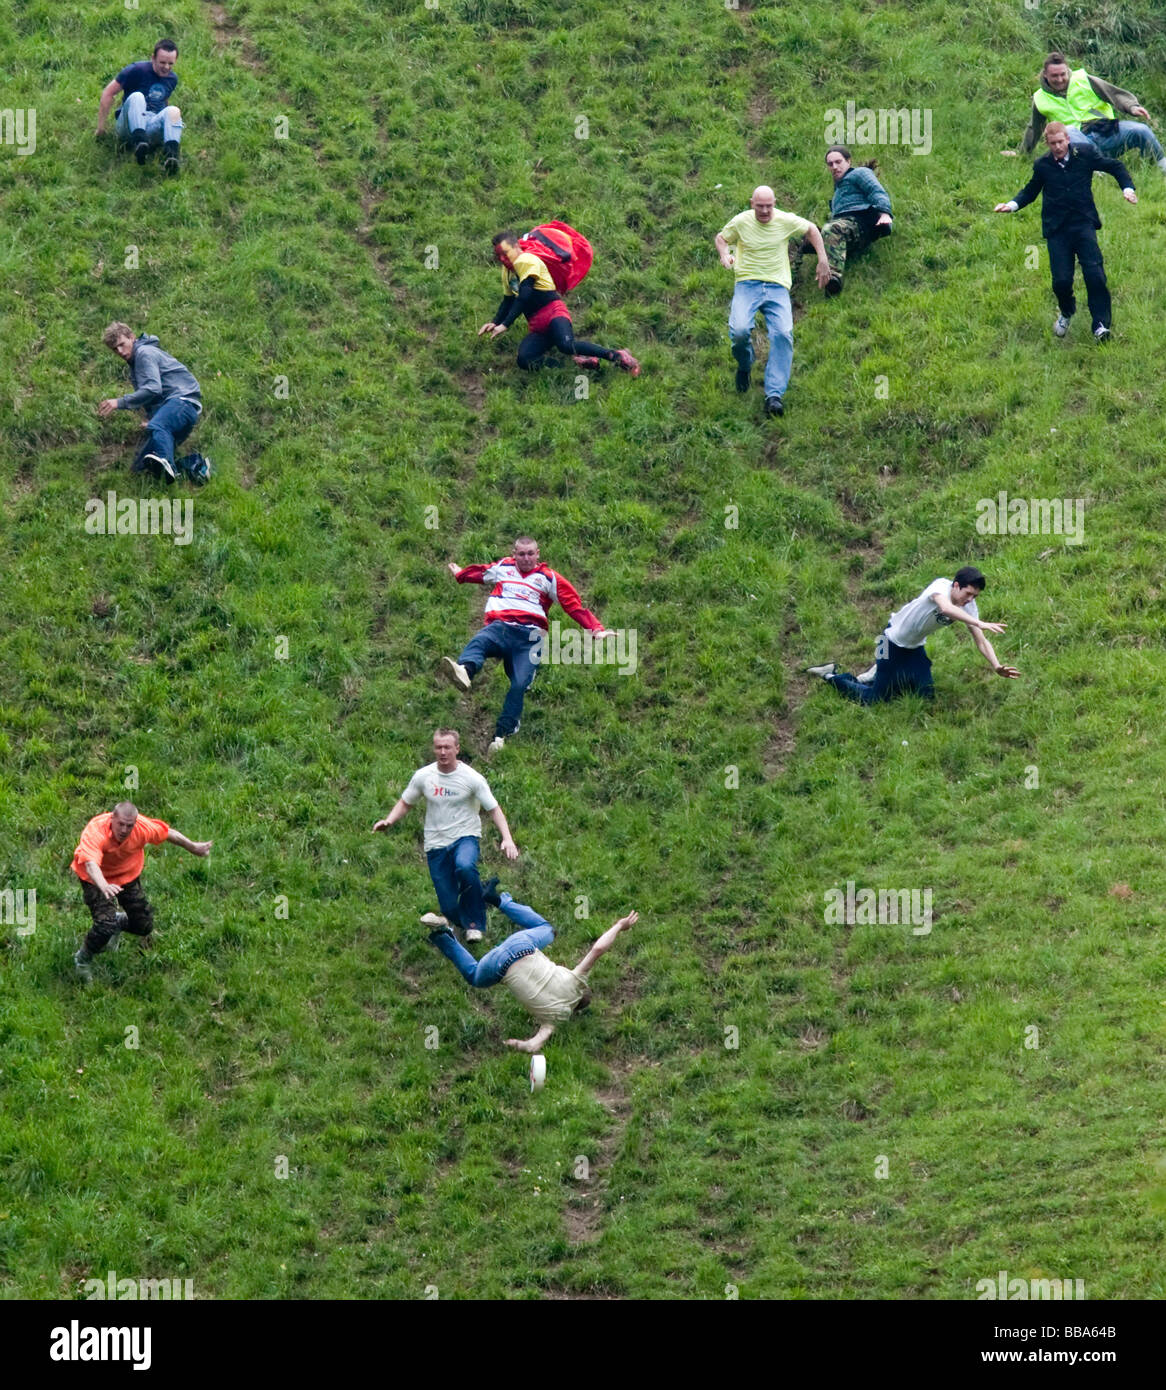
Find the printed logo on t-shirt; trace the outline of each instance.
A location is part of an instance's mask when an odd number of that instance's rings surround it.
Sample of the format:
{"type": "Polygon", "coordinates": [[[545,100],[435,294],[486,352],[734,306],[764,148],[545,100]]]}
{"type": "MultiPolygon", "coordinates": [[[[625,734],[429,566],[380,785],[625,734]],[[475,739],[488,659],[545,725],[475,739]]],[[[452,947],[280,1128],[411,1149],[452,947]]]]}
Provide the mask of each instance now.
{"type": "Polygon", "coordinates": [[[167,91],[165,86],[159,83],[150,85],[147,95],[147,105],[150,110],[155,111],[159,110],[166,102],[167,91]]]}
{"type": "Polygon", "coordinates": [[[431,795],[434,797],[450,797],[458,795],[458,789],[437,784],[432,787],[431,795]]]}
{"type": "Polygon", "coordinates": [[[953,619],[950,615],[940,612],[938,612],[935,619],[938,625],[952,625],[953,619]]]}

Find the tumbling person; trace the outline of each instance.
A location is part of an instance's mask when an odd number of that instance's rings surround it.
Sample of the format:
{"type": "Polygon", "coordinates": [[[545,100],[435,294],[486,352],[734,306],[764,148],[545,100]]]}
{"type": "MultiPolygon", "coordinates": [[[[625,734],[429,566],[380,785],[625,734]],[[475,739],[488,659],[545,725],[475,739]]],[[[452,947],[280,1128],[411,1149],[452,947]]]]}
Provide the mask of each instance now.
{"type": "Polygon", "coordinates": [[[491,757],[503,749],[506,738],[518,731],[526,692],[534,680],[542,655],[548,624],[546,614],[556,601],[575,622],[602,638],[607,632],[600,620],[582,604],[579,594],[568,580],[540,561],[538,543],[525,535],[514,541],[514,554],[489,565],[447,566],[458,583],[492,584],[493,588],[485,607],[483,628],[469,641],[457,659],[442,658],[441,671],[460,691],[470,691],[472,679],[491,657],[501,660],[511,683],[486,754],[491,757]]]}
{"type": "Polygon", "coordinates": [[[1070,145],[1068,130],[1056,120],[1045,127],[1045,140],[1050,152],[1036,161],[1028,184],[1012,200],[995,205],[997,213],[1011,213],[1033,202],[1040,192],[1042,199],[1042,232],[1048,247],[1053,291],[1060,310],[1052,328],[1056,336],[1065,337],[1076,309],[1073,287],[1075,260],[1080,262],[1096,341],[1103,344],[1111,337],[1111,299],[1096,233],[1102,225],[1092,194],[1092,177],[1095,172],[1110,173],[1122,188],[1124,199],[1134,205],[1138,200],[1131,178],[1123,163],[1099,154],[1089,145],[1070,145]]]}
{"type": "Polygon", "coordinates": [[[70,867],[80,881],[84,901],[91,914],[92,926],[73,960],[79,977],[87,983],[92,980],[91,959],[107,948],[116,950],[123,929],[142,938],[142,945],[149,948],[154,923],[153,910],[142,889],[140,881],[144,866],[144,846],[169,841],[202,858],[208,855],[214,842],[192,842],[165,822],[141,816],[133,802],[119,802],[112,811],[93,817],[84,828],[70,867]]]}
{"type": "Polygon", "coordinates": [[[1035,147],[1049,121],[1059,121],[1066,125],[1071,143],[1092,146],[1099,154],[1115,158],[1131,149],[1155,160],[1158,168],[1166,174],[1166,154],[1150,126],[1141,122],[1118,119],[1118,113],[1149,119],[1149,114],[1133,94],[1089,73],[1084,69],[1071,70],[1064,53],[1051,52],[1044,61],[1039,87],[1033,95],[1030,123],[1024,134],[1021,149],[1025,154],[1035,147]]]}
{"type": "Polygon", "coordinates": [[[976,567],[966,566],[957,571],[954,580],[938,577],[915,599],[894,612],[876,647],[876,666],[859,677],[838,671],[835,662],[807,668],[808,672],[829,682],[843,697],[866,705],[911,693],[934,699],[931,665],[925,649],[926,638],[939,627],[961,622],[969,627],[978,650],[996,674],[1006,678],[1018,678],[1019,670],[1000,663],[985,633],[1003,633],[1007,625],[981,621],[975,598],[985,589],[986,579],[976,567]]]}
{"type": "Polygon", "coordinates": [[[788,250],[789,238],[805,236],[818,254],[817,283],[824,290],[832,277],[821,233],[814,223],[776,208],[774,191],[766,185],[754,189],[749,208],[732,218],[714,238],[722,266],[734,271],[735,285],[729,316],[729,333],[732,352],[737,364],[735,387],[740,394],[748,392],[754,356],[751,334],[756,315],[762,314],[769,339],[769,352],[764,374],[765,407],[767,416],[784,415],[784,396],[791,373],[793,353],[791,289],[792,279],[788,250]]]}
{"type": "Polygon", "coordinates": [[[489,988],[502,981],[539,1025],[536,1033],[528,1040],[505,1039],[506,1045],[531,1054],[538,1053],[552,1035],[556,1025],[589,1007],[592,997],[587,978],[595,963],[611,948],[619,934],[637,923],[639,914],[633,911],[613,924],[592,946],[573,971],[553,963],[543,952],[554,942],[554,928],[531,907],[515,902],[509,893],[496,893],[497,879],[491,879],[484,887],[485,900],[494,905],[519,928],[477,961],[460,945],[448,927],[431,932],[428,940],[453,964],[471,987],[489,988]]]}
{"type": "Polygon", "coordinates": [[[891,200],[874,171],[869,167],[853,165],[850,151],[845,145],[831,145],[824,158],[835,185],[830,205],[830,219],[822,229],[822,238],[831,271],[830,281],[824,286],[825,295],[832,296],[841,293],[848,258],[855,257],[878,239],[890,234],[893,220],[891,200]]]}
{"type": "Polygon", "coordinates": [[[519,346],[516,363],[523,371],[560,365],[557,360],[545,357],[554,347],[580,367],[599,368],[601,360],[611,361],[634,377],[641,373],[640,363],[625,349],[615,350],[575,338],[570,313],[542,259],[531,252],[523,251],[518,246],[518,233],[507,229],[493,237],[494,254],[502,269],[503,297],[495,317],[478,330],[478,336],[488,333],[495,338],[504,333],[521,313],[527,317],[528,331],[519,346]]]}
{"type": "Polygon", "coordinates": [[[175,452],[193,430],[203,410],[199,383],[186,366],[160,348],[158,337],[146,333],[136,337],[128,324],[114,321],[103,332],[103,343],[126,362],[134,390],[126,395],[101,401],[96,410],[102,419],[119,410],[142,409],[146,414],[147,437],[137,452],[133,467],[135,472],[147,469],[171,482],[176,479],[180,468],[197,485],[205,482],[210,472],[209,461],[194,453],[175,464],[175,452]]]}
{"type": "Polygon", "coordinates": [[[413,805],[424,799],[424,850],[442,914],[424,914],[422,922],[440,927],[450,923],[461,927],[467,942],[482,941],[486,917],[478,868],[481,830],[480,809],[488,812],[500,832],[502,852],[512,861],[520,856],[503,812],[482,774],[458,760],[461,739],[455,729],[439,728],[432,739],[435,762],[417,770],[389,814],[373,826],[374,832],[386,831],[405,816],[413,805]]]}
{"type": "Polygon", "coordinates": [[[96,134],[99,138],[104,135],[110,109],[118,94],[125,93],[116,118],[116,128],[120,140],[132,150],[139,165],[144,164],[152,148],[162,145],[163,169],[174,176],[179,172],[179,150],[183,126],[180,109],[170,103],[170,97],[179,81],[173,69],[178,57],[177,45],[170,39],[162,39],[155,45],[152,58],[127,65],[101,92],[96,134]]]}

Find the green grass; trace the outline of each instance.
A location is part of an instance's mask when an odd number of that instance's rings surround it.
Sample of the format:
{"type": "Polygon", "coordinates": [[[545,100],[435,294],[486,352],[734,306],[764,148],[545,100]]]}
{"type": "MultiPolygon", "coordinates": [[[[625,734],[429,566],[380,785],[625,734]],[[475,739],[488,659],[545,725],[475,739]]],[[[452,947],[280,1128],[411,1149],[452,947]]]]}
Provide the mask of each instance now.
{"type": "Polygon", "coordinates": [[[1088,1297],[1161,1298],[1164,1220],[1160,1099],[1164,1009],[1161,696],[1161,264],[1166,190],[1154,167],[1131,157],[1140,206],[1098,183],[1118,342],[1095,351],[1081,316],[1058,345],[1037,210],[993,219],[1025,171],[998,151],[1018,142],[1043,51],[1056,45],[1166,111],[1166,22],[1153,5],[946,3],[589,6],[528,0],[326,0],[293,17],[279,0],[226,1],[232,28],[215,33],[210,5],[174,0],[159,14],[32,0],[0,41],[8,105],[37,107],[36,155],[0,147],[4,601],[0,632],[0,884],[38,890],[36,935],[0,937],[0,1288],[6,1297],[74,1296],[89,1276],[193,1277],[198,1297],[527,1297],[582,1293],[666,1297],[965,1298],[995,1272],[1084,1279],[1088,1297]],[[474,594],[451,583],[444,562],[492,558],[528,530],[604,620],[639,632],[640,670],[548,668],[491,780],[525,854],[506,881],[561,928],[554,957],[572,964],[617,914],[636,906],[643,921],[595,971],[596,1006],[550,1044],[547,1089],[530,1097],[522,1059],[500,1046],[525,1020],[504,991],[473,997],[427,946],[415,917],[433,904],[414,818],[384,839],[369,834],[448,721],[479,759],[505,686],[499,672],[464,700],[432,674],[478,621],[474,594]],[[898,223],[827,304],[802,280],[788,417],[774,426],[733,394],[724,323],[730,290],[711,237],[763,179],[787,208],[825,220],[824,112],[847,102],[933,111],[933,153],[877,150],[898,223]],[[123,379],[99,332],[114,317],[155,333],[201,377],[208,411],[194,438],[218,471],[195,501],[194,543],[84,534],[87,498],[152,490],[129,475],[131,422],[92,411],[123,379]],[[493,346],[475,338],[499,298],[489,235],[553,215],[577,222],[597,245],[596,269],[572,299],[578,332],[641,357],[640,380],[607,371],[578,402],[570,373],[519,377],[515,331],[493,346]],[[958,633],[933,640],[939,699],[858,711],[795,673],[824,656],[863,666],[889,609],[968,561],[988,572],[983,615],[1010,624],[997,649],[1025,679],[996,681],[958,633]],[[70,977],[85,912],[67,865],[84,820],[121,795],[132,765],[141,809],[216,844],[208,861],[155,850],[145,880],[159,916],[159,950],[102,958],[89,992],[70,977]],[[148,52],[159,25],[177,37],[186,170],[169,184],[93,142],[96,94],[121,65],[148,52]],[[1087,497],[1085,541],[977,535],[975,502],[1004,489],[1014,496],[1087,497]],[[934,931],[825,924],[825,893],[846,883],[933,889],[934,931]]]}

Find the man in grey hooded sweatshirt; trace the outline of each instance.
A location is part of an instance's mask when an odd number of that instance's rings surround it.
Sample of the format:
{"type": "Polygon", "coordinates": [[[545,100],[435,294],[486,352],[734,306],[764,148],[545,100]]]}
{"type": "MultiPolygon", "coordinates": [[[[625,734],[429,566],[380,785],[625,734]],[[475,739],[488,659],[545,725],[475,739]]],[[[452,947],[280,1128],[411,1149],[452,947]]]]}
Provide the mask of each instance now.
{"type": "Polygon", "coordinates": [[[158,337],[147,334],[136,336],[126,323],[114,322],[103,332],[103,343],[127,362],[134,390],[126,395],[101,401],[97,409],[100,417],[106,418],[116,410],[141,408],[147,416],[145,427],[149,433],[135,460],[134,471],[140,471],[148,465],[169,480],[176,480],[175,449],[192,431],[202,411],[200,387],[196,378],[183,364],[160,348],[158,337]]]}

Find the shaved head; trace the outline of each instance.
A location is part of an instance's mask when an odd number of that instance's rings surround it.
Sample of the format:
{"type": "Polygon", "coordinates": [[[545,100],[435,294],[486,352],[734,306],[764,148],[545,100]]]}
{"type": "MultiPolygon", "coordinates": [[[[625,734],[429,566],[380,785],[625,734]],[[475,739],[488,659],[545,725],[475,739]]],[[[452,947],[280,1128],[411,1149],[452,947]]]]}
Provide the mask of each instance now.
{"type": "Polygon", "coordinates": [[[765,185],[761,185],[754,189],[750,201],[751,207],[758,222],[766,223],[772,220],[775,208],[775,195],[773,189],[765,185]]]}

